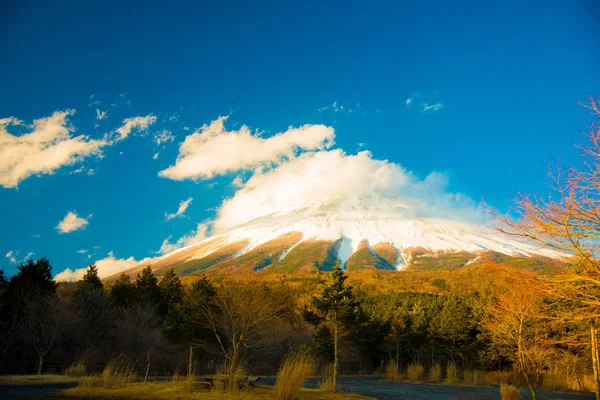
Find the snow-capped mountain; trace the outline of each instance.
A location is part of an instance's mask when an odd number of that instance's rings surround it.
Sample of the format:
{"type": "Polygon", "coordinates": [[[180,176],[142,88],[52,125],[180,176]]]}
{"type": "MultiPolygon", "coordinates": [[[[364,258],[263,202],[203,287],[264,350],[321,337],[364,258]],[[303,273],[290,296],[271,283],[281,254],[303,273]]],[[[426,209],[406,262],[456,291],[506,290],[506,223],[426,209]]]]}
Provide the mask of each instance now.
{"type": "MultiPolygon", "coordinates": [[[[454,266],[462,266],[474,261],[483,253],[490,252],[521,258],[538,257],[557,259],[561,255],[551,250],[542,249],[511,239],[489,227],[460,220],[431,215],[419,215],[419,208],[400,199],[392,199],[379,196],[369,196],[348,200],[328,201],[258,217],[232,229],[155,259],[152,263],[153,269],[159,272],[168,268],[174,268],[182,274],[188,274],[206,271],[237,271],[242,270],[292,272],[316,269],[327,270],[339,259],[348,270],[370,268],[399,270],[404,268],[423,264],[426,259],[427,268],[443,267],[444,262],[451,260],[454,266]]],[[[140,265],[128,271],[132,274],[146,265],[140,265]]]]}

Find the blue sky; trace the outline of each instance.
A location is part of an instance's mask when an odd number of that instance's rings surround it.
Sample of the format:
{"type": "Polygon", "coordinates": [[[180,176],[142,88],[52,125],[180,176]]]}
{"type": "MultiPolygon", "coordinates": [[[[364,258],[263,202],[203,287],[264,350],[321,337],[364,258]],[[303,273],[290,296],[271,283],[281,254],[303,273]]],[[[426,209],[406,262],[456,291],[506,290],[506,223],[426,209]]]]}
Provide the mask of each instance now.
{"type": "MultiPolygon", "coordinates": [[[[244,180],[256,173],[255,166],[199,177],[174,180],[157,174],[176,163],[181,143],[196,130],[226,115],[225,129],[237,132],[243,124],[264,138],[307,124],[322,124],[335,130],[335,145],[326,149],[340,149],[348,156],[367,149],[373,159],[398,164],[421,180],[436,170],[448,178],[447,192],[460,192],[477,201],[481,198],[501,210],[518,191],[546,192],[544,162],[552,157],[566,164],[577,162],[578,151],[571,146],[589,122],[587,113],[575,103],[599,92],[599,8],[590,1],[500,2],[285,2],[199,2],[195,5],[147,1],[144,7],[125,6],[121,2],[7,1],[0,4],[0,117],[22,120],[19,125],[5,123],[6,134],[15,140],[32,130],[33,121],[73,109],[63,120],[71,129],[64,141],[83,135],[87,154],[77,153],[49,171],[18,175],[23,163],[32,163],[48,154],[20,154],[0,141],[0,176],[1,266],[10,277],[26,255],[47,256],[57,272],[85,267],[91,260],[136,261],[156,255],[167,237],[171,243],[197,232],[198,223],[214,220],[223,201],[241,189],[231,183],[239,176],[244,180]],[[56,227],[71,211],[87,222],[76,230],[63,234],[56,227]],[[135,124],[125,139],[116,131],[134,117],[156,118],[145,126],[135,124]],[[180,202],[192,198],[183,216],[167,219],[164,215],[177,213],[180,202]]],[[[295,153],[316,150],[308,145],[295,153]]]]}

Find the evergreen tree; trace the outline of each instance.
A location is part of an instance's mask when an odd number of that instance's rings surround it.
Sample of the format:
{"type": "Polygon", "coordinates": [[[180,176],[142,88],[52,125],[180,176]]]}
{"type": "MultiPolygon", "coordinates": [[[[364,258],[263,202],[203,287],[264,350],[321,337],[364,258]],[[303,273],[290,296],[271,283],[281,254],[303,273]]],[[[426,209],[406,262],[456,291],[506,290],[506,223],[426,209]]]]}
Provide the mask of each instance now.
{"type": "Polygon", "coordinates": [[[129,276],[124,273],[122,273],[117,281],[111,286],[110,291],[110,297],[113,302],[116,306],[123,307],[129,306],[135,302],[136,298],[136,288],[129,278],[129,276]]]}
{"type": "Polygon", "coordinates": [[[347,286],[345,282],[347,278],[338,261],[331,272],[330,278],[330,282],[324,285],[319,296],[312,297],[312,305],[315,311],[304,310],[303,316],[308,322],[318,325],[324,321],[330,322],[333,326],[334,356],[333,377],[334,385],[337,385],[338,359],[338,331],[341,326],[348,326],[356,320],[358,304],[354,296],[351,286],[347,286]]]}
{"type": "Polygon", "coordinates": [[[182,284],[173,269],[169,269],[163,276],[158,285],[160,296],[160,300],[159,313],[163,316],[167,315],[169,310],[182,302],[184,292],[182,284]]]}
{"type": "Polygon", "coordinates": [[[56,284],[53,279],[52,274],[52,266],[44,256],[36,261],[29,259],[25,264],[21,263],[18,267],[18,273],[11,278],[9,288],[9,297],[14,297],[21,293],[25,293],[29,296],[35,295],[39,296],[52,295],[56,294],[56,284]]]}
{"type": "Polygon", "coordinates": [[[135,286],[137,294],[137,299],[145,303],[150,303],[154,304],[158,306],[160,299],[160,295],[157,278],[153,274],[150,264],[137,274],[135,286]]]}
{"type": "Polygon", "coordinates": [[[82,279],[84,283],[92,288],[97,289],[103,289],[103,285],[99,277],[98,273],[98,269],[95,263],[91,263],[88,267],[86,272],[82,279]]]}
{"type": "Polygon", "coordinates": [[[190,288],[182,292],[182,301],[169,308],[168,312],[163,324],[163,333],[168,340],[173,343],[187,344],[189,348],[188,373],[188,378],[190,378],[192,373],[193,359],[193,349],[195,345],[204,344],[214,339],[213,333],[209,328],[198,323],[198,310],[211,303],[214,296],[216,296],[216,290],[210,281],[204,276],[199,280],[193,282],[190,288]]]}

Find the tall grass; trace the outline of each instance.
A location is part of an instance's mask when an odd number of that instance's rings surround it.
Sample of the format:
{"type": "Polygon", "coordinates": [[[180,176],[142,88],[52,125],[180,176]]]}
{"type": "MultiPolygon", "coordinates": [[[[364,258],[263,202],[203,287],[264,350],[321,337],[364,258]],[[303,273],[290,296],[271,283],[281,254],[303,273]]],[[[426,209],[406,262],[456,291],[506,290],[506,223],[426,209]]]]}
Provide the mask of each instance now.
{"type": "Polygon", "coordinates": [[[307,378],[311,376],[315,370],[315,363],[313,358],[305,351],[300,351],[295,353],[290,353],[283,361],[278,372],[275,387],[275,398],[278,400],[295,400],[300,389],[304,384],[307,378]]]}
{"type": "Polygon", "coordinates": [[[432,365],[429,371],[429,381],[432,382],[438,382],[441,380],[442,372],[441,364],[437,363],[433,365],[432,365]]]}
{"type": "Polygon", "coordinates": [[[332,392],[336,390],[336,384],[333,379],[333,364],[327,364],[321,368],[321,372],[322,378],[319,384],[319,389],[324,390],[322,391],[332,392]]]}
{"type": "Polygon", "coordinates": [[[387,364],[385,368],[385,375],[387,380],[392,381],[398,381],[401,379],[401,375],[399,370],[399,366],[397,360],[390,360],[387,364]]]}
{"type": "Polygon", "coordinates": [[[101,376],[102,384],[104,388],[114,389],[121,388],[134,381],[137,375],[135,363],[119,356],[108,363],[102,371],[101,376]]]}
{"type": "Polygon", "coordinates": [[[84,359],[82,359],[74,363],[69,367],[65,369],[64,374],[68,376],[77,377],[84,377],[86,374],[87,370],[86,363],[84,359]]]}
{"type": "Polygon", "coordinates": [[[410,381],[422,381],[424,377],[424,375],[425,369],[423,365],[416,363],[412,363],[408,365],[407,374],[407,379],[410,381]]]}
{"type": "Polygon", "coordinates": [[[501,384],[500,387],[500,395],[502,400],[519,400],[520,398],[521,390],[514,386],[505,384],[501,384]]]}
{"type": "Polygon", "coordinates": [[[459,377],[458,370],[455,364],[453,363],[448,363],[446,367],[446,383],[449,384],[454,384],[459,383],[459,377]]]}

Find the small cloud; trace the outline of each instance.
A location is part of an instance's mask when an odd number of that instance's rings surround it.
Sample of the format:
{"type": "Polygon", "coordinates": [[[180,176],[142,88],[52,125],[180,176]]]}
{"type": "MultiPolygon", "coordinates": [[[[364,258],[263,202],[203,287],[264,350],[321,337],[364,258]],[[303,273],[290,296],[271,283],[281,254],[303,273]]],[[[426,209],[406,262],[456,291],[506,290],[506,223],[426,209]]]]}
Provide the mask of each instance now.
{"type": "Polygon", "coordinates": [[[7,253],[6,252],[5,258],[8,258],[11,263],[16,263],[17,260],[16,259],[14,255],[13,257],[13,252],[12,250],[7,253]]]}
{"type": "Polygon", "coordinates": [[[176,139],[175,138],[169,130],[162,130],[154,135],[154,142],[158,145],[164,144],[168,142],[172,142],[176,139]]]}
{"type": "Polygon", "coordinates": [[[146,131],[150,126],[156,122],[156,116],[150,115],[144,116],[140,116],[129,118],[123,120],[123,125],[115,131],[120,135],[115,139],[118,141],[125,139],[134,129],[140,132],[146,131]]]}
{"type": "Polygon", "coordinates": [[[60,221],[56,228],[60,233],[67,233],[72,232],[78,230],[83,230],[89,224],[88,220],[80,217],[74,212],[69,212],[62,221],[60,221]]]}
{"type": "Polygon", "coordinates": [[[23,259],[23,261],[29,260],[35,253],[32,251],[30,251],[30,252],[26,254],[26,255],[23,259]]]}
{"type": "Polygon", "coordinates": [[[158,159],[159,155],[159,153],[155,153],[153,156],[154,161],[155,160],[158,159]]]}
{"type": "Polygon", "coordinates": [[[362,142],[358,143],[358,148],[361,149],[365,147],[366,145],[366,143],[365,142],[362,142]]]}
{"type": "Polygon", "coordinates": [[[423,103],[422,106],[423,108],[423,112],[435,112],[443,109],[444,107],[445,106],[441,103],[431,104],[431,105],[427,103],[423,103]]]}
{"type": "Polygon", "coordinates": [[[107,118],[107,111],[101,111],[101,110],[97,108],[96,111],[97,116],[96,117],[97,120],[103,120],[107,118]]]}
{"type": "Polygon", "coordinates": [[[183,129],[185,131],[190,131],[190,127],[186,126],[184,126],[183,129]]]}
{"type": "Polygon", "coordinates": [[[88,168],[87,175],[90,176],[91,176],[95,174],[95,170],[91,168],[89,170],[88,168]]]}
{"type": "Polygon", "coordinates": [[[416,99],[422,96],[422,93],[418,92],[414,92],[410,97],[408,97],[405,101],[406,106],[410,106],[414,103],[415,99],[416,99]]]}
{"type": "Polygon", "coordinates": [[[87,253],[88,250],[86,249],[80,249],[76,251],[76,253],[80,254],[84,254],[87,253]]]}
{"type": "Polygon", "coordinates": [[[165,213],[165,219],[168,221],[175,218],[183,216],[188,207],[191,203],[194,200],[191,197],[187,199],[180,202],[179,207],[176,213],[172,214],[169,214],[165,213]]]}
{"type": "Polygon", "coordinates": [[[40,238],[40,234],[32,234],[31,237],[36,238],[40,238]]]}

